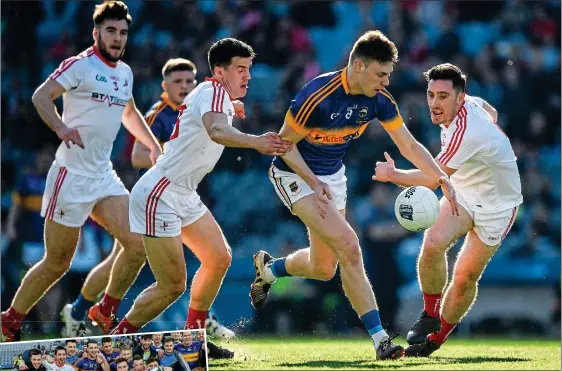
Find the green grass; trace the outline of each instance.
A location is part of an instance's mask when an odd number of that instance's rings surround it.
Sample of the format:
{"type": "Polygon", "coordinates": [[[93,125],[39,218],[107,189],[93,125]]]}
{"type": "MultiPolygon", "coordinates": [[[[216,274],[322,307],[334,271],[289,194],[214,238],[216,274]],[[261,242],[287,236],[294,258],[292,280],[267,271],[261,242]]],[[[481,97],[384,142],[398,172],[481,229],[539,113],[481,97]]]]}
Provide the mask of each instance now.
{"type": "MultiPolygon", "coordinates": [[[[378,369],[439,369],[456,370],[460,369],[479,370],[518,370],[529,369],[542,370],[561,370],[561,352],[560,341],[539,339],[516,340],[512,339],[450,339],[441,348],[428,358],[406,358],[396,361],[377,361],[372,343],[367,337],[359,339],[351,338],[337,338],[333,337],[319,338],[293,337],[295,338],[263,338],[259,339],[245,338],[233,342],[220,344],[236,352],[234,359],[228,360],[209,360],[209,370],[240,370],[244,369],[259,370],[320,369],[324,370],[341,369],[351,370],[378,369]]],[[[396,343],[406,346],[405,340],[399,339],[396,343]]]]}

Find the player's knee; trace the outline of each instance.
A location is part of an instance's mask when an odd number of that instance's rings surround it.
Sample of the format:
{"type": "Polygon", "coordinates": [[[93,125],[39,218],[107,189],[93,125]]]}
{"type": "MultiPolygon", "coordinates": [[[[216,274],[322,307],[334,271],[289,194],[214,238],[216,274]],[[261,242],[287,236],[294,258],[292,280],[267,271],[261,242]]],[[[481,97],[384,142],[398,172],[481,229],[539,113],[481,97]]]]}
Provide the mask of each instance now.
{"type": "Polygon", "coordinates": [[[332,279],[335,276],[337,268],[337,264],[335,265],[321,265],[314,268],[314,273],[315,277],[317,280],[328,281],[332,279]]]}
{"type": "Polygon", "coordinates": [[[173,301],[180,297],[185,291],[186,289],[186,281],[184,280],[174,280],[168,284],[168,290],[167,290],[169,297],[170,301],[173,301]]]}
{"type": "Polygon", "coordinates": [[[453,277],[454,286],[461,292],[466,292],[475,287],[479,279],[479,275],[477,273],[464,270],[454,272],[454,279],[453,277]]]}
{"type": "Polygon", "coordinates": [[[55,275],[60,276],[64,275],[69,269],[71,265],[73,254],[61,254],[56,257],[51,258],[47,254],[46,265],[48,271],[55,275]]]}
{"type": "Polygon", "coordinates": [[[348,232],[341,236],[339,244],[340,248],[338,249],[339,253],[339,259],[341,263],[353,266],[362,265],[362,254],[359,242],[357,235],[353,232],[348,232]]]}
{"type": "Polygon", "coordinates": [[[428,231],[425,236],[423,241],[422,252],[425,254],[440,254],[445,252],[450,245],[450,241],[449,241],[441,235],[435,231],[428,231]]]}
{"type": "Polygon", "coordinates": [[[213,254],[212,258],[207,261],[201,261],[202,266],[210,268],[216,271],[224,273],[228,270],[231,265],[232,261],[232,254],[230,248],[226,248],[228,249],[221,250],[215,254],[213,254]]]}

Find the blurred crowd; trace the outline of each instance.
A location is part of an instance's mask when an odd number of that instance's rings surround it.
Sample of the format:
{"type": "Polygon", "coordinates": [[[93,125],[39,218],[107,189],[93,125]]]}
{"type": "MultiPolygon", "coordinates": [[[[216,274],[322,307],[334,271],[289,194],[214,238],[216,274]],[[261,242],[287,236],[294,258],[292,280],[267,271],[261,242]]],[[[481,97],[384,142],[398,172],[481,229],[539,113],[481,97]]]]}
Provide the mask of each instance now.
{"type": "MultiPolygon", "coordinates": [[[[560,1],[501,1],[300,1],[272,2],[250,1],[126,1],[134,18],[124,59],[135,73],[134,92],[137,105],[144,113],[160,95],[161,67],[171,57],[189,58],[197,65],[199,82],[210,75],[205,51],[218,37],[234,36],[251,44],[257,53],[246,103],[247,119],[234,124],[245,132],[279,131],[289,102],[302,85],[317,75],[345,67],[352,43],[367,29],[381,29],[398,47],[400,59],[390,79],[389,90],[397,101],[407,125],[413,135],[436,155],[440,145],[439,129],[431,124],[425,98],[426,83],[421,73],[437,63],[450,62],[459,66],[468,76],[468,94],[482,97],[499,110],[499,124],[510,138],[517,156],[523,187],[524,200],[511,233],[485,273],[482,285],[529,285],[556,287],[552,303],[559,303],[560,257],[560,113],[560,1]]],[[[41,193],[38,178],[45,177],[58,139],[39,118],[29,100],[35,88],[66,58],[91,46],[92,14],[95,2],[42,0],[35,2],[2,2],[2,308],[7,307],[26,269],[42,256],[42,220],[38,215],[41,193]]],[[[214,309],[232,323],[243,317],[256,317],[251,330],[284,332],[321,330],[340,331],[360,324],[342,294],[338,278],[328,283],[288,279],[274,286],[273,298],[284,305],[269,305],[255,313],[244,300],[253,276],[250,256],[263,247],[277,257],[307,245],[306,231],[277,198],[266,174],[271,159],[245,149],[226,149],[215,170],[202,183],[199,192],[221,225],[233,249],[233,262],[214,309]]],[[[375,164],[387,150],[400,167],[409,167],[378,123],[372,123],[364,135],[353,143],[344,161],[348,179],[348,217],[361,239],[367,271],[376,291],[383,321],[393,329],[403,288],[415,283],[415,260],[422,236],[401,229],[394,218],[394,200],[400,189],[392,185],[372,183],[371,177],[375,164]]],[[[58,320],[54,311],[76,296],[88,271],[109,253],[112,241],[100,227],[90,221],[85,228],[71,271],[37,308],[35,318],[43,321],[58,320]]],[[[123,128],[113,148],[113,165],[130,190],[139,175],[130,165],[131,137],[123,128]]],[[[184,319],[187,306],[184,297],[162,316],[171,321],[179,312],[184,319]]],[[[153,280],[146,268],[129,294],[139,292],[153,280]]],[[[552,321],[559,321],[559,307],[552,321]]]]}

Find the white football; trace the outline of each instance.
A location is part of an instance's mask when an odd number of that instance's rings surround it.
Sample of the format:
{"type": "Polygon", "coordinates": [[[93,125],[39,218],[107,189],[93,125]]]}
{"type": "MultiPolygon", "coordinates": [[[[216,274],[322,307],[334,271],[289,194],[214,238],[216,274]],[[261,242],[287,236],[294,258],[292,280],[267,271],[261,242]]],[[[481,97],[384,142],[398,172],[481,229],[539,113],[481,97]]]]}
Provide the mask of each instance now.
{"type": "Polygon", "coordinates": [[[433,191],[423,186],[413,186],[402,191],[397,198],[395,204],[395,215],[401,225],[405,228],[411,231],[422,231],[433,225],[439,213],[439,200],[433,191]]]}

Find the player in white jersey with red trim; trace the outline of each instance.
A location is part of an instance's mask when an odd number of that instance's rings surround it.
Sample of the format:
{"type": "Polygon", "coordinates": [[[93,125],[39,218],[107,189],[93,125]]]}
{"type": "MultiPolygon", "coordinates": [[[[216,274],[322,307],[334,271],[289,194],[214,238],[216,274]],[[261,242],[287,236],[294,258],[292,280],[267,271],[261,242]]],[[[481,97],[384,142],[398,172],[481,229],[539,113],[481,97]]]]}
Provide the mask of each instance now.
{"type": "MultiPolygon", "coordinates": [[[[434,225],[426,231],[418,262],[418,278],[424,298],[424,310],[420,318],[408,333],[407,340],[410,345],[406,350],[406,356],[427,357],[442,345],[461,319],[467,314],[476,297],[478,282],[486,266],[512,227],[517,214],[518,206],[523,202],[520,179],[515,154],[508,138],[497,124],[497,111],[481,98],[465,95],[466,77],[458,67],[447,63],[435,66],[424,74],[428,82],[427,98],[433,123],[441,126],[442,148],[436,159],[443,171],[448,174],[457,193],[459,216],[453,216],[444,197],[441,201],[440,213],[434,225]],[[454,266],[453,279],[445,291],[447,276],[446,251],[461,236],[467,236],[454,266]]],[[[384,182],[390,181],[402,186],[425,186],[434,190],[438,185],[419,170],[402,170],[394,168],[394,162],[386,152],[387,161],[377,163],[373,179],[384,182]]]]}
{"type": "Polygon", "coordinates": [[[115,250],[121,249],[115,261],[104,298],[90,310],[90,317],[105,330],[110,323],[120,301],[146,261],[141,238],[130,232],[128,216],[128,192],[112,167],[110,157],[113,144],[122,122],[127,129],[151,150],[151,158],[154,163],[161,152],[158,142],[135,105],[132,93],[133,77],[131,69],[120,60],[124,52],[129,29],[132,19],[125,4],[119,1],[111,1],[97,6],[93,15],[94,25],[93,33],[94,45],[79,55],[65,60],[34,93],[32,100],[40,116],[62,141],[48,175],[45,193],[43,197],[42,214],[45,218],[45,239],[46,253],[42,260],[29,270],[16,294],[8,311],[2,314],[2,332],[8,341],[19,340],[22,320],[45,292],[63,276],[70,266],[77,244],[81,228],[89,215],[116,238],[115,250]],[[62,95],[64,104],[62,119],[59,115],[53,101],[62,95]]]}
{"type": "Polygon", "coordinates": [[[165,142],[163,154],[152,168],[137,182],[131,193],[130,211],[131,231],[142,235],[145,248],[156,282],[141,293],[126,316],[111,334],[134,333],[157,316],[178,298],[186,290],[186,269],[182,242],[191,249],[202,264],[192,280],[190,304],[185,328],[203,328],[208,311],[218,292],[231,261],[231,250],[219,226],[196,192],[199,183],[214,167],[222,154],[224,146],[252,148],[263,154],[278,155],[291,151],[292,143],[282,140],[277,133],[268,133],[258,136],[245,134],[232,127],[232,121],[236,113],[244,114],[241,103],[234,105],[232,100],[245,97],[250,79],[249,71],[255,54],[250,46],[236,39],[226,38],[215,42],[208,51],[208,59],[213,78],[207,79],[190,93],[179,108],[179,115],[169,142],[165,142]]]}

